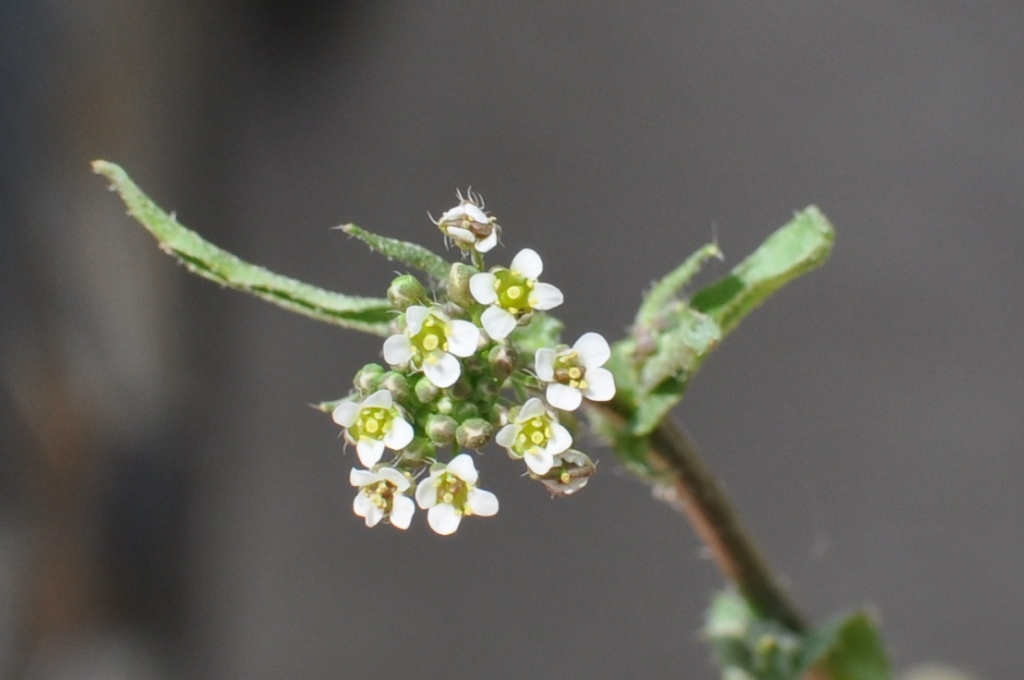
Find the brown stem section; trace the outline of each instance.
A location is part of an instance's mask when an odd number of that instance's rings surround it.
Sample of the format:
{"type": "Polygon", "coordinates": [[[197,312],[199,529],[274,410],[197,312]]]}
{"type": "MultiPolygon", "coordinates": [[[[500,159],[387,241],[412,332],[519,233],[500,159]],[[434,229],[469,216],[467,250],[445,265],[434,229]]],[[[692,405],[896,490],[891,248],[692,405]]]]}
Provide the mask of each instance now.
{"type": "Polygon", "coordinates": [[[806,632],[807,624],[776,580],[753,540],[746,530],[725,493],[698,453],[694,444],[682,429],[669,418],[665,418],[650,436],[651,454],[673,475],[675,488],[686,513],[697,533],[710,549],[719,567],[736,585],[744,597],[763,615],[780,621],[795,632],[806,632]]]}

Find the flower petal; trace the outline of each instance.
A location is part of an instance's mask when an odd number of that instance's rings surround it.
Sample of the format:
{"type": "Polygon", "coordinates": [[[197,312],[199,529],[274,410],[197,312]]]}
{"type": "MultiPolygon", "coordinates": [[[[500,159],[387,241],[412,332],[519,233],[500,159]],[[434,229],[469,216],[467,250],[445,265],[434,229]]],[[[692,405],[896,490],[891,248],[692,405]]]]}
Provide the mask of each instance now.
{"type": "Polygon", "coordinates": [[[480,331],[478,327],[471,322],[463,320],[454,320],[450,322],[450,331],[448,335],[448,341],[449,351],[456,356],[461,357],[467,357],[471,356],[475,353],[480,337],[480,331]]]}
{"type": "Polygon", "coordinates": [[[491,306],[486,309],[481,316],[481,322],[489,337],[495,340],[501,340],[508,336],[516,327],[516,320],[514,316],[504,309],[495,306],[491,306]]]}
{"type": "Polygon", "coordinates": [[[447,471],[467,483],[471,485],[476,483],[478,479],[478,472],[475,467],[472,457],[465,452],[456,456],[447,466],[447,471]]]}
{"type": "Polygon", "coordinates": [[[452,505],[446,504],[439,504],[430,508],[428,512],[428,522],[431,528],[440,535],[450,535],[456,531],[461,521],[462,516],[452,505]]]}
{"type": "Polygon", "coordinates": [[[546,410],[540,398],[532,397],[525,402],[516,418],[516,422],[524,422],[534,417],[539,416],[546,415],[546,410]]]}
{"type": "Polygon", "coordinates": [[[392,508],[389,515],[390,523],[397,528],[403,530],[407,529],[410,525],[415,509],[415,505],[411,498],[403,495],[394,497],[392,508]]]}
{"type": "Polygon", "coordinates": [[[484,211],[478,206],[472,203],[463,203],[462,206],[465,215],[475,222],[482,224],[488,224],[489,219],[484,211]]]}
{"type": "Polygon", "coordinates": [[[579,407],[582,401],[582,394],[579,389],[559,383],[549,383],[546,389],[545,396],[549,404],[559,409],[566,411],[574,411],[579,407]]]}
{"type": "Polygon", "coordinates": [[[436,222],[439,225],[446,222],[457,221],[467,214],[465,207],[468,204],[460,204],[444,212],[436,222]]]}
{"type": "Polygon", "coordinates": [[[356,422],[361,410],[361,405],[353,401],[344,401],[335,408],[332,413],[332,418],[335,423],[343,427],[349,427],[356,422]]]}
{"type": "Polygon", "coordinates": [[[409,336],[415,336],[421,329],[423,323],[426,319],[430,312],[426,307],[419,305],[413,305],[405,310],[406,331],[409,336]]]}
{"type": "Polygon", "coordinates": [[[422,509],[427,509],[433,507],[437,504],[437,486],[434,482],[436,481],[437,477],[433,475],[431,477],[423,481],[417,486],[415,494],[417,504],[422,509]]]}
{"type": "Polygon", "coordinates": [[[411,341],[407,335],[397,334],[389,337],[385,342],[383,348],[383,353],[385,361],[390,365],[395,366],[404,363],[412,358],[414,353],[411,341]]]}
{"type": "Polygon", "coordinates": [[[553,466],[553,454],[548,450],[535,447],[525,454],[524,459],[529,469],[534,473],[538,475],[546,474],[553,466]]]}
{"type": "Polygon", "coordinates": [[[500,446],[511,449],[515,442],[515,440],[519,433],[523,429],[521,425],[511,423],[504,426],[497,434],[494,441],[500,446]]]}
{"type": "Polygon", "coordinates": [[[410,487],[411,484],[408,478],[401,472],[395,468],[385,466],[380,468],[377,474],[383,479],[396,487],[399,492],[403,492],[410,487]]]}
{"type": "Polygon", "coordinates": [[[586,397],[594,401],[607,401],[614,397],[616,390],[613,374],[605,368],[598,367],[587,369],[586,376],[587,386],[583,392],[586,397]]]}
{"type": "Polygon", "coordinates": [[[383,440],[361,437],[357,443],[356,449],[360,461],[365,467],[369,468],[379,462],[384,452],[385,446],[383,440]]]}
{"type": "Polygon", "coordinates": [[[530,248],[525,248],[520,251],[511,262],[510,270],[523,276],[528,279],[536,280],[543,271],[543,263],[538,253],[530,248]]]}
{"type": "Polygon", "coordinates": [[[554,362],[556,355],[555,350],[550,348],[539,348],[535,354],[535,372],[540,380],[546,382],[550,382],[554,380],[554,362]]]}
{"type": "Polygon", "coordinates": [[[461,227],[451,226],[447,226],[444,231],[449,237],[458,242],[468,244],[473,244],[477,241],[475,235],[470,231],[461,227]]]}
{"type": "Polygon", "coordinates": [[[382,520],[385,514],[381,508],[370,502],[365,517],[365,522],[367,527],[374,527],[382,520]]]}
{"type": "Polygon", "coordinates": [[[558,454],[567,450],[572,444],[572,437],[568,430],[563,425],[556,423],[552,423],[552,434],[547,443],[546,450],[552,454],[558,454]]]}
{"type": "Polygon", "coordinates": [[[361,408],[377,408],[390,409],[393,404],[393,398],[391,392],[385,389],[382,389],[375,392],[366,398],[361,404],[361,408]]]}
{"type": "Polygon", "coordinates": [[[598,333],[592,332],[588,332],[581,336],[572,348],[578,352],[582,364],[588,369],[602,366],[609,360],[611,353],[609,345],[603,336],[598,333]]]}
{"type": "Polygon", "coordinates": [[[499,511],[499,503],[497,497],[491,492],[480,489],[474,488],[469,491],[466,505],[473,514],[485,517],[494,516],[499,511]]]}
{"type": "Polygon", "coordinates": [[[422,368],[425,375],[431,383],[441,388],[449,387],[457,381],[461,373],[461,365],[456,357],[447,352],[433,351],[424,359],[422,368]]]}
{"type": "Polygon", "coordinates": [[[353,510],[356,515],[360,517],[366,518],[369,512],[369,508],[373,507],[373,505],[366,493],[359,492],[353,500],[353,510]]]}
{"type": "Polygon", "coordinates": [[[391,421],[391,426],[384,435],[383,442],[386,447],[395,451],[399,451],[409,445],[414,436],[414,431],[411,425],[406,421],[400,417],[394,417],[391,421]]]}
{"type": "Polygon", "coordinates": [[[368,470],[361,470],[353,467],[350,472],[350,485],[359,487],[366,486],[375,483],[381,479],[382,475],[368,470]]]}
{"type": "Polygon", "coordinates": [[[494,248],[498,242],[498,237],[496,229],[489,235],[477,243],[475,247],[478,252],[485,253],[494,248]]]}
{"type": "Polygon", "coordinates": [[[493,274],[485,272],[473,275],[469,280],[470,291],[474,299],[483,304],[492,304],[499,298],[495,289],[496,278],[493,274]]]}
{"type": "Polygon", "coordinates": [[[535,286],[529,300],[531,307],[538,310],[549,310],[562,304],[564,300],[563,293],[556,286],[546,283],[538,282],[535,286]]]}

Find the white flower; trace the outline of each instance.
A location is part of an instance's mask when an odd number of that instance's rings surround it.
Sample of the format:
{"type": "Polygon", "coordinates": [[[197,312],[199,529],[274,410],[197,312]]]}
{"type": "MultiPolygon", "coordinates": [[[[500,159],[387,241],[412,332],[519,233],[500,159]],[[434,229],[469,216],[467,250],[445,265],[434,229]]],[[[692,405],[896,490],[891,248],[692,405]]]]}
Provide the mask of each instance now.
{"type": "Polygon", "coordinates": [[[366,527],[373,527],[383,519],[388,518],[394,527],[405,530],[409,527],[415,508],[414,502],[406,493],[412,485],[409,478],[399,470],[386,466],[382,466],[375,471],[352,469],[350,473],[350,483],[360,489],[353,502],[353,509],[356,515],[365,518],[366,527]]]}
{"type": "Polygon", "coordinates": [[[360,402],[350,400],[344,401],[335,408],[332,414],[333,421],[344,428],[347,440],[355,444],[360,461],[365,467],[373,467],[381,458],[386,447],[398,452],[412,441],[414,434],[412,426],[406,421],[400,408],[394,404],[392,394],[386,390],[379,390],[360,402]]]}
{"type": "Polygon", "coordinates": [[[465,199],[458,193],[460,204],[442,214],[436,223],[445,236],[461,249],[466,250],[474,249],[480,253],[486,253],[497,245],[500,232],[500,227],[493,216],[488,216],[483,209],[484,205],[481,197],[469,190],[465,199]]]}
{"type": "Polygon", "coordinates": [[[410,361],[413,368],[422,370],[431,383],[441,388],[449,387],[457,381],[461,373],[461,365],[456,357],[470,357],[476,351],[481,332],[473,323],[462,320],[452,320],[439,308],[427,308],[419,305],[409,306],[405,313],[405,328],[403,333],[390,336],[384,343],[383,352],[385,360],[394,367],[410,361]]]}
{"type": "Polygon", "coordinates": [[[531,475],[534,479],[539,479],[553,495],[572,495],[587,485],[589,478],[596,473],[596,467],[592,460],[585,454],[574,449],[570,449],[564,452],[554,456],[554,464],[550,471],[543,476],[531,475]]]}
{"type": "Polygon", "coordinates": [[[476,274],[470,278],[470,292],[480,304],[491,305],[482,313],[481,322],[485,330],[492,339],[500,340],[508,336],[516,326],[519,319],[534,310],[549,310],[563,303],[563,294],[558,288],[550,284],[537,282],[537,278],[543,272],[543,264],[539,255],[532,249],[523,249],[513,259],[509,269],[496,268],[489,272],[476,274]]]}
{"type": "Polygon", "coordinates": [[[420,483],[416,490],[416,500],[420,508],[428,511],[428,523],[435,532],[441,535],[450,535],[456,531],[463,517],[468,515],[493,516],[498,512],[499,506],[498,499],[493,493],[477,488],[478,473],[472,459],[467,453],[458,454],[448,465],[434,465],[428,478],[420,483]]]}
{"type": "Polygon", "coordinates": [[[548,403],[562,410],[573,411],[579,407],[583,397],[596,401],[609,401],[616,393],[613,374],[603,366],[611,356],[610,346],[599,333],[589,332],[581,336],[572,348],[562,346],[557,349],[541,348],[535,352],[535,368],[537,376],[542,382],[548,383],[545,394],[548,403]]]}
{"type": "Polygon", "coordinates": [[[507,449],[510,457],[517,459],[524,459],[530,471],[538,475],[544,475],[553,467],[555,456],[567,450],[572,443],[572,437],[568,430],[559,423],[555,414],[547,409],[539,398],[530,398],[522,407],[509,424],[503,427],[496,436],[495,441],[507,449]]]}

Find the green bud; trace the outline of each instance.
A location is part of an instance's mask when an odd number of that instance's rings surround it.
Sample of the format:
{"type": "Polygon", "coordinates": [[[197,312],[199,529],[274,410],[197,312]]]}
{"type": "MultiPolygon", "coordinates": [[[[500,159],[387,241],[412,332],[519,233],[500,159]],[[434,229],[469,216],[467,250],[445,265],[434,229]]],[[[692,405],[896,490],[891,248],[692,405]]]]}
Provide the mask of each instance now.
{"type": "Polygon", "coordinates": [[[433,414],[428,417],[424,428],[427,436],[432,442],[438,445],[450,445],[455,439],[455,434],[458,423],[453,417],[439,414],[433,414]]]}
{"type": "Polygon", "coordinates": [[[489,414],[489,420],[492,425],[497,428],[501,428],[508,424],[509,420],[509,413],[508,408],[500,404],[494,404],[491,408],[489,414]]]}
{"type": "Polygon", "coordinates": [[[417,398],[421,403],[428,404],[436,400],[441,393],[441,389],[432,383],[432,382],[423,375],[416,383],[414,387],[415,394],[417,398]]]}
{"type": "Polygon", "coordinates": [[[462,263],[454,263],[450,269],[448,279],[446,283],[446,289],[450,300],[464,309],[468,309],[477,304],[470,291],[469,282],[470,278],[480,272],[476,268],[462,263]]]}
{"type": "Polygon", "coordinates": [[[366,365],[357,372],[353,380],[353,386],[365,396],[377,391],[381,377],[386,370],[378,364],[372,363],[366,365]]]}
{"type": "Polygon", "coordinates": [[[499,383],[492,379],[485,378],[478,380],[474,391],[474,398],[479,402],[486,404],[491,404],[497,399],[499,392],[499,383]]]}
{"type": "Polygon", "coordinates": [[[395,400],[400,403],[405,403],[409,398],[411,391],[407,377],[404,375],[395,371],[388,371],[382,375],[379,381],[379,389],[386,389],[391,392],[395,400]]]}
{"type": "Polygon", "coordinates": [[[514,348],[504,345],[497,345],[488,354],[488,362],[493,376],[502,384],[515,370],[518,362],[518,355],[514,348]]]}
{"type": "Polygon", "coordinates": [[[452,413],[454,405],[453,401],[449,396],[445,395],[438,399],[435,405],[435,410],[439,413],[447,415],[452,413]]]}
{"type": "Polygon", "coordinates": [[[411,468],[423,465],[436,456],[436,448],[433,443],[422,437],[415,437],[406,448],[402,450],[398,464],[402,467],[411,468]]]}
{"type": "Polygon", "coordinates": [[[462,375],[459,380],[450,387],[448,392],[451,397],[456,400],[464,400],[472,394],[473,387],[467,379],[465,375],[462,375]]]}
{"type": "Polygon", "coordinates": [[[393,280],[387,291],[387,296],[390,302],[398,309],[403,311],[412,305],[423,304],[430,304],[427,294],[421,283],[412,274],[404,274],[393,280]]]}
{"type": "Polygon", "coordinates": [[[480,409],[476,404],[466,401],[455,403],[451,416],[461,423],[472,418],[478,418],[480,415],[480,409]]]}
{"type": "Polygon", "coordinates": [[[490,440],[494,433],[494,429],[492,425],[486,421],[480,418],[472,418],[463,422],[456,430],[456,440],[460,447],[475,449],[479,449],[485,446],[490,440]]]}

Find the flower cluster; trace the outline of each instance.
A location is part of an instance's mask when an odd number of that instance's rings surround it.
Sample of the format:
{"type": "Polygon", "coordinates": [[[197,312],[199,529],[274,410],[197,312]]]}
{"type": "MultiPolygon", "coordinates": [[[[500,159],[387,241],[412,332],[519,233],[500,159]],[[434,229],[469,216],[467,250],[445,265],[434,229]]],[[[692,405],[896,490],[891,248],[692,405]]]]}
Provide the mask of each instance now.
{"type": "Polygon", "coordinates": [[[596,468],[587,455],[573,448],[573,413],[584,400],[607,401],[615,395],[614,377],[604,366],[612,352],[600,334],[587,332],[571,347],[557,342],[557,323],[535,323],[564,300],[558,287],[539,280],[544,268],[539,253],[523,248],[506,267],[484,268],[483,256],[499,244],[500,226],[484,209],[483,199],[471,191],[435,222],[449,243],[472,256],[472,265],[456,261],[446,282],[430,290],[409,273],[394,280],[387,293],[397,313],[382,352],[385,365],[372,363],[357,372],[350,396],[329,405],[334,422],[343,428],[345,442],[353,445],[364,469],[352,468],[349,481],[358,491],[352,509],[370,528],[385,520],[398,529],[408,529],[417,506],[426,511],[428,525],[441,536],[454,533],[465,516],[494,516],[500,508],[496,495],[477,486],[479,476],[474,459],[466,450],[479,451],[492,440],[505,449],[511,459],[524,461],[529,477],[541,481],[553,494],[570,495],[583,487],[596,468]],[[452,450],[447,463],[439,461],[439,448],[452,450]]]}

